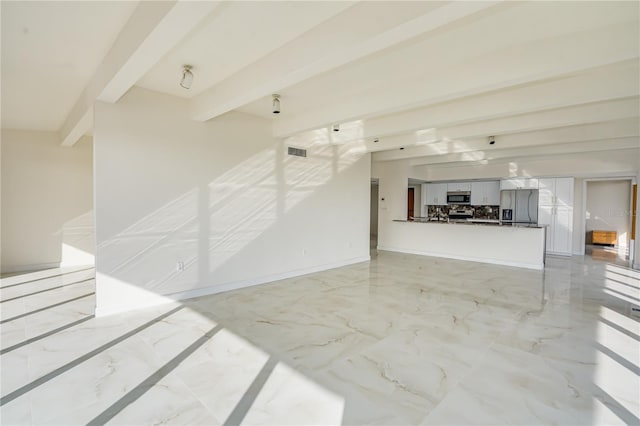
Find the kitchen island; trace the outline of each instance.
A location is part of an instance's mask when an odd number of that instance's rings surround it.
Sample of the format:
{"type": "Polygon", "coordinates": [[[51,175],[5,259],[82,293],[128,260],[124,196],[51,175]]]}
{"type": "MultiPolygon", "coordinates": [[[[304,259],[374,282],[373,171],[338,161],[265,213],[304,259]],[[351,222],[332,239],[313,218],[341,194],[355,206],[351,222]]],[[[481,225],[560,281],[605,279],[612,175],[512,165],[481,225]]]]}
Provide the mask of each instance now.
{"type": "Polygon", "coordinates": [[[379,235],[378,250],[400,252],[472,261],[520,267],[540,270],[544,268],[545,242],[545,228],[537,225],[515,226],[490,223],[455,222],[418,222],[395,220],[390,223],[383,234],[379,235]]]}

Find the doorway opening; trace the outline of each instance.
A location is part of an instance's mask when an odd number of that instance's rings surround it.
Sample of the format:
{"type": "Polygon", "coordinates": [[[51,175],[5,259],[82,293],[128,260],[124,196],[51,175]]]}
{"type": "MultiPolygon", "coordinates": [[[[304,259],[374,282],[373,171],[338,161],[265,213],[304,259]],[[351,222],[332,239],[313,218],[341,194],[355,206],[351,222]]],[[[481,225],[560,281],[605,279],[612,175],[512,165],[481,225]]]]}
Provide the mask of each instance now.
{"type": "Polygon", "coordinates": [[[412,221],[414,218],[414,210],[415,192],[415,188],[411,187],[408,188],[407,210],[407,220],[412,221]]]}
{"type": "Polygon", "coordinates": [[[633,178],[610,178],[608,179],[585,179],[583,188],[584,198],[584,254],[591,257],[595,260],[601,260],[622,265],[631,265],[634,256],[633,245],[635,239],[633,221],[633,178]]]}

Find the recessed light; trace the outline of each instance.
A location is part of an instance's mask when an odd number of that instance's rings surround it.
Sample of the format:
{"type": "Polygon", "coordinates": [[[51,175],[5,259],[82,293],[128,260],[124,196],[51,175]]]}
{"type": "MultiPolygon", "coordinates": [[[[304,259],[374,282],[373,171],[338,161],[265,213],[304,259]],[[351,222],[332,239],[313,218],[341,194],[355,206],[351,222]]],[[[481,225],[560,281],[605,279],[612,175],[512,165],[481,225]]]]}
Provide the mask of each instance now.
{"type": "Polygon", "coordinates": [[[379,139],[374,139],[373,141],[374,143],[378,143],[379,141],[379,139]]]}
{"type": "Polygon", "coordinates": [[[495,144],[495,136],[489,136],[488,138],[490,146],[491,145],[495,144]]]}
{"type": "Polygon", "coordinates": [[[406,148],[402,147],[398,149],[403,150],[406,148]]]}

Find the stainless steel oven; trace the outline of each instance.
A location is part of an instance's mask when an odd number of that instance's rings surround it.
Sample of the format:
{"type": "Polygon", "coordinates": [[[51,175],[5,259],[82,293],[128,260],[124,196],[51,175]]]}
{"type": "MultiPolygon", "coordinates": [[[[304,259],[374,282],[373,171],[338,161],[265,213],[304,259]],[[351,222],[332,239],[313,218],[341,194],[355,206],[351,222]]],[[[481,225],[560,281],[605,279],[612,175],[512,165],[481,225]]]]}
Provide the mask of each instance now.
{"type": "Polygon", "coordinates": [[[470,191],[458,191],[456,192],[447,192],[447,204],[470,204],[470,191]]]}

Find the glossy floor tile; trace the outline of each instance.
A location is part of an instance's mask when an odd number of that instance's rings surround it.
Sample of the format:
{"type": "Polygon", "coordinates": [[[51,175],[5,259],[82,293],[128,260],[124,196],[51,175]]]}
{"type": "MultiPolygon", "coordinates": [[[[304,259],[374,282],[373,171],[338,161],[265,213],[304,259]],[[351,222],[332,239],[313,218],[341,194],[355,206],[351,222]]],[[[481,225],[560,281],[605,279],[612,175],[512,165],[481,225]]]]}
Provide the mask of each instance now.
{"type": "Polygon", "coordinates": [[[92,269],[53,270],[4,278],[0,289],[1,371],[0,421],[4,425],[46,424],[195,425],[234,424],[300,425],[317,424],[457,425],[464,424],[640,424],[640,318],[630,314],[631,304],[640,304],[640,272],[588,258],[548,258],[544,272],[428,257],[381,252],[365,263],[117,316],[93,318],[94,286],[92,269]]]}

